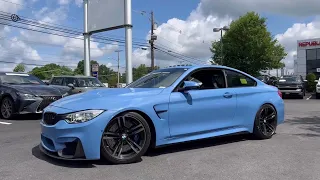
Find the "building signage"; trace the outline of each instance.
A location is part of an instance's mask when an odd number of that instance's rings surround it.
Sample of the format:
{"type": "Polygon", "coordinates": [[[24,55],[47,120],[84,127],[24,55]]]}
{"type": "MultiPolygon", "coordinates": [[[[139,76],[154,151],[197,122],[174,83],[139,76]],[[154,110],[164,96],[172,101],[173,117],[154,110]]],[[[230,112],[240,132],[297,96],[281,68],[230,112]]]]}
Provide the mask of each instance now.
{"type": "Polygon", "coordinates": [[[92,64],[92,72],[98,72],[99,70],[99,64],[92,64]]]}
{"type": "Polygon", "coordinates": [[[305,42],[299,42],[298,45],[300,47],[315,46],[320,46],[320,41],[307,41],[305,42]]]}
{"type": "Polygon", "coordinates": [[[320,68],[317,68],[316,71],[319,72],[320,72],[320,68]]]}

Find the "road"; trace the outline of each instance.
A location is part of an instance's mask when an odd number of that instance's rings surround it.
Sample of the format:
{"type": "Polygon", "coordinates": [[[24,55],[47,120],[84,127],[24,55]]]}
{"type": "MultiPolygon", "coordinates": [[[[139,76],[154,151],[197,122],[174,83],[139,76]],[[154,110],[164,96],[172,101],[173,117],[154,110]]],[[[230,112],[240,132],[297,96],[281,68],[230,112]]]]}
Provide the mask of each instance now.
{"type": "MultiPolygon", "coordinates": [[[[223,180],[227,179],[264,180],[270,179],[277,180],[313,180],[320,179],[320,112],[319,108],[320,100],[312,99],[297,100],[289,99],[285,101],[286,111],[286,122],[278,127],[277,133],[272,139],[263,141],[253,140],[245,136],[235,136],[224,138],[218,138],[171,146],[151,151],[138,163],[126,165],[111,165],[101,161],[69,162],[52,159],[40,154],[38,147],[40,131],[39,120],[21,120],[6,121],[0,120],[0,180],[7,180],[19,179],[26,180],[48,180],[53,179],[62,180],[86,180],[90,179],[113,180],[172,180],[176,179],[183,180],[211,180],[216,179],[223,180]]],[[[30,119],[35,117],[26,117],[30,119]]]]}

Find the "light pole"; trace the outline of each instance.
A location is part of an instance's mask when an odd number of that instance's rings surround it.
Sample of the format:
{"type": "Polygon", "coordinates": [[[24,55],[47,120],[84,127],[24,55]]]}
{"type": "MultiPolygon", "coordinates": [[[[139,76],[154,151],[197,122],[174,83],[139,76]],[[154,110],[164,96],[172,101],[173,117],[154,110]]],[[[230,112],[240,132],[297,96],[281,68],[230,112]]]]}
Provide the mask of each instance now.
{"type": "Polygon", "coordinates": [[[220,30],[221,34],[220,44],[221,54],[221,65],[223,65],[224,56],[223,51],[223,31],[228,31],[230,28],[227,26],[223,26],[225,27],[217,28],[213,28],[213,32],[219,32],[220,30]]]}
{"type": "Polygon", "coordinates": [[[118,63],[117,68],[118,68],[117,77],[118,80],[116,81],[118,82],[117,85],[118,86],[119,86],[120,76],[119,75],[120,71],[119,73],[120,69],[120,64],[119,66],[120,62],[120,55],[119,55],[122,50],[116,50],[115,52],[119,53],[118,54],[118,61],[117,59],[118,63]]]}

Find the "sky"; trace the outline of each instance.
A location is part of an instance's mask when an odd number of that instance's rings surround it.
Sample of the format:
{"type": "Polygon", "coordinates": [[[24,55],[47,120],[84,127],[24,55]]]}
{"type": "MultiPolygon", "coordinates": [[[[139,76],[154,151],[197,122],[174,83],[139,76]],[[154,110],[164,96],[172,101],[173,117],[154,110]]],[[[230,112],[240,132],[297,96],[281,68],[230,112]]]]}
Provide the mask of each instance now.
{"type": "MultiPolygon", "coordinates": [[[[135,45],[133,51],[133,67],[143,64],[150,65],[150,49],[141,49],[148,46],[148,39],[150,35],[150,12],[153,11],[158,28],[154,31],[158,38],[155,42],[156,46],[165,48],[166,52],[155,51],[155,65],[162,67],[178,64],[207,64],[212,54],[209,49],[212,41],[219,40],[221,33],[215,33],[211,30],[216,27],[228,26],[233,20],[249,11],[255,11],[267,18],[268,29],[285,49],[288,54],[284,61],[288,70],[293,71],[293,57],[296,53],[297,40],[313,38],[320,38],[320,20],[318,12],[319,0],[233,0],[176,0],[172,1],[166,0],[132,0],[133,41],[135,45]],[[183,60],[172,56],[172,52],[184,56],[183,60]]],[[[28,64],[27,70],[49,63],[55,63],[73,68],[77,65],[78,61],[83,59],[83,42],[81,33],[74,38],[64,37],[27,30],[5,25],[9,23],[14,26],[21,25],[21,23],[11,21],[6,17],[16,14],[21,18],[44,24],[83,33],[83,0],[0,0],[0,71],[12,71],[18,62],[28,64]]],[[[100,39],[92,38],[91,47],[91,59],[115,69],[117,65],[117,55],[116,50],[123,50],[120,54],[120,60],[121,72],[125,71],[125,58],[123,41],[125,37],[124,28],[96,34],[100,39]],[[113,38],[106,41],[101,39],[113,38]]],[[[37,30],[41,28],[28,25],[22,26],[37,30]]]]}

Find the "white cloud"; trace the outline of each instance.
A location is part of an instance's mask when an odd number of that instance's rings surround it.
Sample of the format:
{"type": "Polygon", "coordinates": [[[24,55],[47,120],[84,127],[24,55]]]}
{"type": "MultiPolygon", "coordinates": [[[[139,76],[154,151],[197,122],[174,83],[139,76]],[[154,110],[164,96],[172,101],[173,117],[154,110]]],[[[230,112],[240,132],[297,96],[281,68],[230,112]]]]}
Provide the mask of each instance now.
{"type": "Polygon", "coordinates": [[[203,16],[216,15],[220,17],[227,15],[234,17],[237,17],[249,11],[254,11],[266,13],[272,13],[280,15],[301,16],[309,16],[318,15],[319,11],[320,1],[318,0],[240,0],[242,1],[236,0],[214,0],[216,1],[208,0],[201,0],[196,11],[202,14],[203,16]]]}
{"type": "MultiPolygon", "coordinates": [[[[75,39],[70,39],[65,43],[63,51],[63,55],[68,55],[76,57],[81,58],[83,57],[83,53],[84,45],[83,40],[75,39]]],[[[103,56],[107,54],[113,53],[114,51],[118,49],[118,43],[108,44],[102,47],[100,47],[100,44],[96,42],[90,42],[90,49],[91,47],[90,53],[91,59],[95,59],[103,56]]]]}
{"type": "Polygon", "coordinates": [[[72,1],[70,0],[58,0],[58,3],[61,5],[66,5],[70,3],[72,1]]]}
{"type": "MultiPolygon", "coordinates": [[[[231,18],[218,18],[211,15],[205,17],[198,13],[193,11],[187,19],[188,20],[182,20],[175,18],[169,20],[165,23],[159,26],[155,32],[158,38],[155,42],[156,46],[160,47],[167,49],[165,53],[156,51],[155,55],[156,57],[156,66],[167,66],[177,64],[181,64],[179,61],[185,61],[181,63],[183,64],[188,64],[192,63],[199,64],[206,64],[211,55],[212,55],[210,51],[211,42],[220,39],[220,33],[215,33],[211,30],[215,27],[219,27],[227,25],[231,22],[231,18]],[[184,60],[172,56],[181,56],[182,55],[184,60]]],[[[135,50],[134,55],[133,53],[134,64],[138,64],[150,61],[150,54],[149,49],[147,52],[140,50],[135,50]]],[[[150,34],[147,37],[149,40],[150,34]]]]}
{"type": "Polygon", "coordinates": [[[10,13],[16,13],[20,10],[23,9],[24,0],[11,0],[7,2],[5,1],[1,1],[0,4],[0,11],[10,13]]]}

